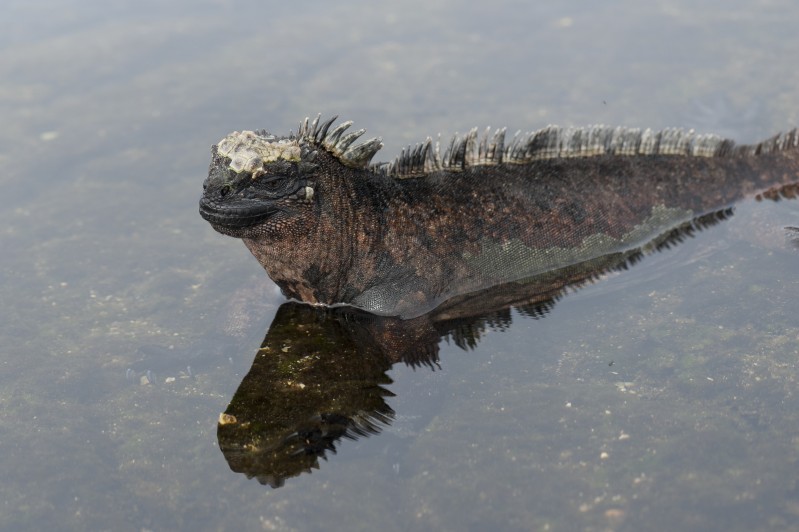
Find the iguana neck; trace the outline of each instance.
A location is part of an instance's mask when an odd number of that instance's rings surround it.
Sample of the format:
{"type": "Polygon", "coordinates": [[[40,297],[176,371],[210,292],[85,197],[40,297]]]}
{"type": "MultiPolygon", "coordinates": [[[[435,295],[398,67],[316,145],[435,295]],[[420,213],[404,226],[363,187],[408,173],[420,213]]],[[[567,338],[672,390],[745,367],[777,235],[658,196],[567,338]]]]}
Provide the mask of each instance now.
{"type": "Polygon", "coordinates": [[[364,170],[343,169],[328,162],[324,163],[318,188],[322,190],[334,190],[335,194],[320,194],[312,216],[305,216],[301,223],[287,231],[283,230],[271,238],[243,238],[244,243],[287,297],[312,304],[329,304],[354,298],[353,279],[369,277],[370,273],[363,269],[369,257],[380,247],[382,221],[381,217],[387,203],[386,197],[392,193],[393,180],[364,170]]]}

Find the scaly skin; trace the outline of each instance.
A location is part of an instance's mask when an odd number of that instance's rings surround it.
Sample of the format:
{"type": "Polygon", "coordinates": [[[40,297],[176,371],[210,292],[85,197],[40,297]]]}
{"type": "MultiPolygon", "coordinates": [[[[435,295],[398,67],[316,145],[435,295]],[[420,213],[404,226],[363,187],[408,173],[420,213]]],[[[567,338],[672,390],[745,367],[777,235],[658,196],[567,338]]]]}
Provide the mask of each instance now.
{"type": "MultiPolygon", "coordinates": [[[[354,163],[335,146],[324,146],[306,126],[305,135],[285,138],[277,155],[245,150],[250,165],[234,164],[235,153],[222,154],[215,148],[200,212],[219,232],[241,238],[287,297],[314,304],[349,304],[377,314],[412,318],[441,305],[496,286],[517,283],[555,271],[574,270],[563,278],[580,281],[597,272],[586,266],[647,251],[702,216],[723,210],[746,197],[793,194],[799,178],[799,149],[794,131],[777,144],[732,149],[719,141],[714,156],[671,154],[664,139],[661,153],[575,155],[570,147],[555,156],[521,161],[506,152],[505,161],[477,162],[476,150],[456,169],[441,166],[420,175],[418,163],[410,178],[393,177],[398,169],[354,163]],[[300,149],[285,150],[287,144],[300,149]]],[[[269,142],[280,142],[264,132],[260,135],[269,142]]]]}

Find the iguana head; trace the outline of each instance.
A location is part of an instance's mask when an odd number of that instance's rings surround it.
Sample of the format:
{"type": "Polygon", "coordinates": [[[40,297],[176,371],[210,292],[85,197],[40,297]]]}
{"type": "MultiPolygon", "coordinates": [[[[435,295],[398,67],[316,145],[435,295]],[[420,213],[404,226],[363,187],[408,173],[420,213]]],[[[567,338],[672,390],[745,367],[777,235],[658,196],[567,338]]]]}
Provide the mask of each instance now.
{"type": "Polygon", "coordinates": [[[279,138],[264,131],[242,131],[229,134],[212,147],[212,159],[200,204],[200,213],[218,232],[240,238],[256,238],[284,233],[297,223],[309,219],[318,202],[317,188],[320,175],[327,165],[334,164],[358,168],[366,167],[374,154],[382,145],[379,138],[351,147],[355,140],[363,134],[362,130],[343,135],[352,123],[346,121],[331,131],[327,131],[336,117],[320,124],[318,116],[311,124],[306,120],[300,127],[297,134],[279,138]]]}
{"type": "Polygon", "coordinates": [[[267,233],[312,208],[314,188],[314,176],[317,165],[313,164],[314,152],[308,145],[302,146],[297,139],[285,138],[279,139],[264,132],[243,131],[231,133],[212,148],[212,159],[200,204],[200,213],[218,232],[241,238],[267,233]]]}

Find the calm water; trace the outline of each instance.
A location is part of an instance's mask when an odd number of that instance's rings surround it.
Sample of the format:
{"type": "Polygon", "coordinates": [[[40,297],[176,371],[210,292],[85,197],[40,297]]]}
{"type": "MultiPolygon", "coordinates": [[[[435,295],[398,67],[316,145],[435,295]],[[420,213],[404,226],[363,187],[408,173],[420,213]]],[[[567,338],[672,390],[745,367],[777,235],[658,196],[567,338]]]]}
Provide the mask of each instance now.
{"type": "Polygon", "coordinates": [[[684,126],[749,142],[799,125],[798,6],[788,1],[634,3],[491,3],[419,2],[384,8],[370,2],[302,4],[251,2],[10,2],[0,7],[0,302],[0,529],[245,529],[656,530],[799,529],[799,367],[799,250],[786,239],[784,226],[799,226],[797,201],[743,203],[732,218],[668,251],[566,296],[542,319],[513,315],[511,325],[486,330],[476,349],[465,351],[443,340],[435,369],[388,364],[382,384],[396,419],[378,435],[339,442],[313,472],[293,476],[276,490],[232,470],[217,438],[217,422],[242,384],[282,299],[241,243],[215,234],[196,212],[211,144],[231,130],[261,128],[285,133],[309,113],[335,113],[384,138],[383,160],[429,135],[488,125],[518,129],[598,123],[651,127],[684,126]]]}

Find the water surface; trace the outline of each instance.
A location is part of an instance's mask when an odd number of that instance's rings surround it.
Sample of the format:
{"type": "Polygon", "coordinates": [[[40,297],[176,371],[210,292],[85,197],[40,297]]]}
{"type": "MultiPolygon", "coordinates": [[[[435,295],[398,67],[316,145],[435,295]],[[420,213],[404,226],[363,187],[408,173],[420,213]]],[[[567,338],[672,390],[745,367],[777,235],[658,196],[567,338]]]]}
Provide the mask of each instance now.
{"type": "Polygon", "coordinates": [[[283,299],[240,242],[218,236],[196,213],[211,144],[232,130],[263,128],[285,133],[310,113],[337,114],[384,138],[386,146],[376,159],[392,159],[407,144],[477,126],[507,126],[510,130],[595,123],[658,128],[683,125],[749,142],[799,125],[796,7],[792,2],[616,3],[413,3],[387,7],[359,1],[343,5],[246,2],[37,2],[7,2],[0,10],[0,228],[0,294],[4,316],[0,323],[0,529],[342,529],[673,530],[799,528],[797,383],[799,347],[797,249],[786,237],[784,226],[799,226],[798,202],[745,202],[732,217],[673,248],[567,295],[538,319],[515,313],[499,327],[487,327],[473,350],[443,340],[432,368],[389,363],[383,386],[396,419],[376,436],[341,441],[314,472],[294,476],[275,489],[232,471],[217,439],[217,420],[236,394],[283,299]]]}

